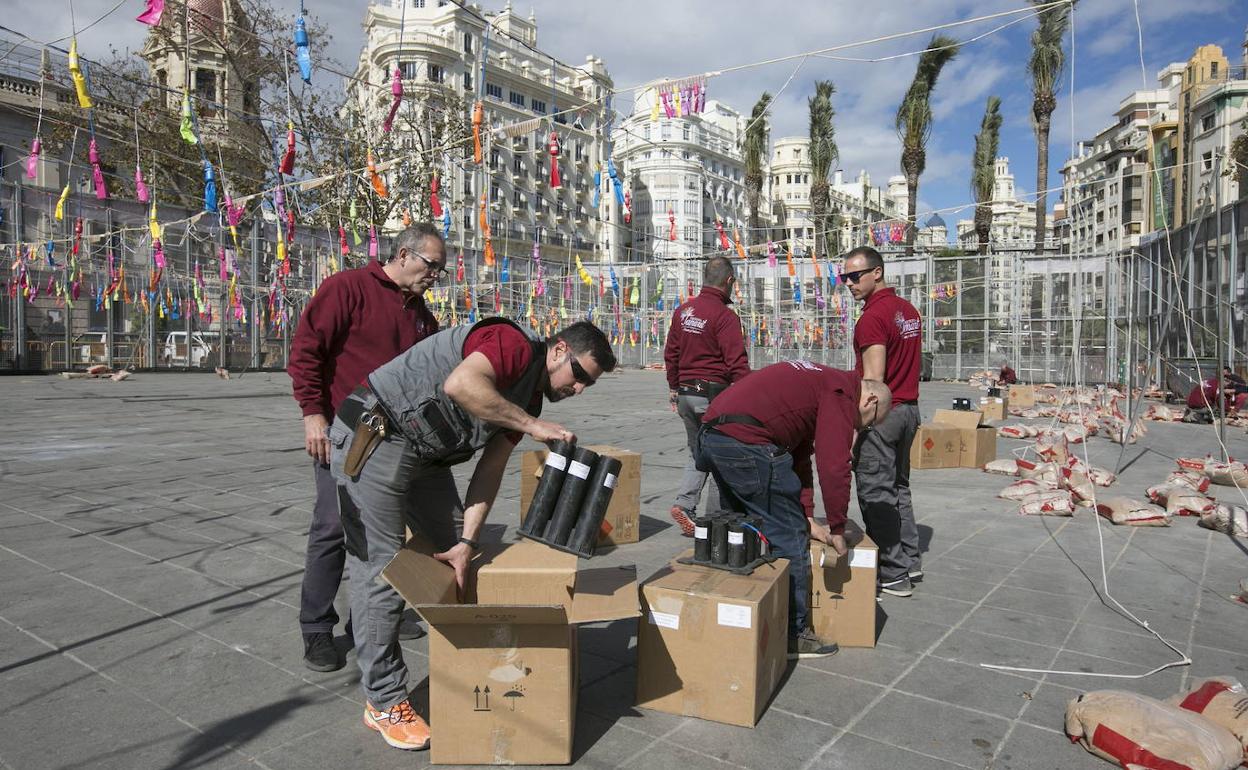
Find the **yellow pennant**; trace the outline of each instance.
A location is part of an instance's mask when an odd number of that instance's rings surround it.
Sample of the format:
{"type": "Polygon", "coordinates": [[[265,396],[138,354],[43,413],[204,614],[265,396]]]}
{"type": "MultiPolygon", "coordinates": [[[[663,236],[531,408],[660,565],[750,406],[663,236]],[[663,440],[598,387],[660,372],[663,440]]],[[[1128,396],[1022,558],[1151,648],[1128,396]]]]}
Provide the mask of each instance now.
{"type": "Polygon", "coordinates": [[[60,195],[55,208],[55,220],[63,220],[64,216],[64,206],[70,190],[70,185],[67,184],[60,195]]]}
{"type": "Polygon", "coordinates": [[[71,38],[71,44],[68,55],[68,65],[75,87],[80,107],[84,109],[93,109],[93,103],[87,89],[85,78],[81,70],[76,43],[76,38],[71,38]]]}

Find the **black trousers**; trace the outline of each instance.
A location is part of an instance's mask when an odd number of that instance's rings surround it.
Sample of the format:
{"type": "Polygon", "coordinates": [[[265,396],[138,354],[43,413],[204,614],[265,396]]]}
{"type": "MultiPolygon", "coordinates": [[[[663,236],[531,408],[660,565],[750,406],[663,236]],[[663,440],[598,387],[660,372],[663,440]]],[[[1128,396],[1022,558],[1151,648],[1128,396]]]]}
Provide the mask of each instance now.
{"type": "Polygon", "coordinates": [[[328,466],[314,461],[314,470],[316,493],[311,526],[309,531],[301,596],[299,621],[303,633],[332,632],[339,619],[334,607],[334,602],[343,574],[346,553],[337,492],[337,484],[328,466]]]}

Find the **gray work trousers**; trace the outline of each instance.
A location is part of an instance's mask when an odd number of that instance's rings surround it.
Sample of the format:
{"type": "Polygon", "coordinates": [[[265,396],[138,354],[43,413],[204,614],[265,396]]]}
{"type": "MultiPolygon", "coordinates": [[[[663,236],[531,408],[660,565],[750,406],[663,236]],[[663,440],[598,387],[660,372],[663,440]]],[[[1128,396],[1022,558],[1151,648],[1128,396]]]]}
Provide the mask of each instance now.
{"type": "MultiPolygon", "coordinates": [[[[708,473],[696,470],[694,457],[697,451],[696,444],[702,418],[709,406],[709,399],[702,396],[690,395],[679,395],[677,401],[677,412],[683,423],[686,431],[689,454],[674,504],[685,510],[691,516],[698,510],[703,490],[708,480],[708,473]]],[[[718,485],[712,479],[707,494],[707,505],[701,509],[704,514],[720,510],[720,497],[718,485]]]]}
{"type": "MultiPolygon", "coordinates": [[[[405,439],[391,435],[381,442],[356,478],[347,477],[342,467],[353,433],[339,417],[330,427],[331,470],[339,484],[340,507],[346,544],[354,644],[361,673],[361,685],[369,703],[378,710],[385,710],[408,698],[408,670],[403,660],[398,634],[404,600],[379,574],[404,543],[405,526],[429,539],[442,552],[457,542],[456,517],[462,517],[462,505],[449,467],[428,465],[418,460],[405,439]]],[[[375,396],[365,400],[366,407],[375,402],[375,396]]]]}
{"type": "Polygon", "coordinates": [[[919,539],[909,484],[911,446],[921,420],[919,408],[916,404],[895,404],[883,421],[870,429],[860,432],[854,452],[855,476],[859,506],[867,533],[879,548],[878,581],[885,583],[906,577],[908,572],[922,569],[919,539]]]}

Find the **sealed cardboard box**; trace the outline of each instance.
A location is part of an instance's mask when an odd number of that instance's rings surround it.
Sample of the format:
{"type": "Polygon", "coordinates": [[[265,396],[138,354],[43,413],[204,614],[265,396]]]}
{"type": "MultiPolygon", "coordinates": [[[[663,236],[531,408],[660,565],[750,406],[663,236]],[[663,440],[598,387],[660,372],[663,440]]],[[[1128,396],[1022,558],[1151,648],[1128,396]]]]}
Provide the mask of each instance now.
{"type": "Polygon", "coordinates": [[[933,422],[938,424],[951,425],[959,430],[959,456],[958,467],[981,468],[986,463],[996,458],[996,441],[997,435],[995,429],[983,426],[984,416],[983,412],[943,409],[934,413],[933,422]]]}
{"type": "Polygon", "coordinates": [[[959,467],[960,453],[961,449],[959,431],[956,427],[937,423],[920,425],[911,448],[911,469],[931,469],[959,467]]]}
{"type": "MultiPolygon", "coordinates": [[[[586,449],[618,459],[622,465],[617,484],[608,507],[597,544],[604,547],[639,542],[639,525],[641,458],[640,453],[605,445],[587,445],[586,449]]],[[[522,453],[521,464],[520,521],[524,520],[543,469],[548,451],[544,449],[522,453]]]]}
{"type": "Polygon", "coordinates": [[[841,558],[831,546],[816,542],[811,543],[811,593],[809,605],[812,625],[816,634],[823,639],[833,641],[843,647],[874,647],[876,643],[876,616],[877,610],[876,591],[878,552],[877,545],[863,533],[861,541],[849,549],[847,556],[841,558]]]}
{"type": "Polygon", "coordinates": [[[429,691],[432,764],[566,764],[572,761],[578,682],[576,624],[636,617],[638,610],[635,568],[616,567],[578,571],[576,557],[530,541],[486,546],[473,562],[468,592],[470,603],[455,604],[454,574],[448,566],[433,559],[431,545],[413,538],[381,573],[429,624],[429,691]]]}
{"type": "Polygon", "coordinates": [[[1036,402],[1035,391],[1034,386],[1028,385],[1020,385],[1016,384],[1009,386],[1007,395],[1009,404],[1015,407],[1024,409],[1034,407],[1036,402]]]}
{"type": "Polygon", "coordinates": [[[637,706],[660,711],[753,728],[762,714],[787,666],[788,588],[788,560],[780,559],[745,576],[701,566],[670,564],[642,585],[642,619],[639,623],[638,642],[637,706]]]}
{"type": "Polygon", "coordinates": [[[982,397],[980,400],[980,411],[983,412],[985,419],[991,421],[999,421],[1007,418],[1009,401],[1005,398],[995,397],[982,397]]]}

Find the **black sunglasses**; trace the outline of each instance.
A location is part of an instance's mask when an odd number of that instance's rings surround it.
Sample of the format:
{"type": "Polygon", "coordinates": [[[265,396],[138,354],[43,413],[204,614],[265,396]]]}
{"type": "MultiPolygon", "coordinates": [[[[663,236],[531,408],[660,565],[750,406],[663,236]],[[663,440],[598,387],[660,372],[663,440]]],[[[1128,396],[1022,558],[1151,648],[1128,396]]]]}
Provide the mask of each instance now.
{"type": "Polygon", "coordinates": [[[433,271],[438,278],[443,278],[445,277],[450,273],[446,267],[428,259],[422,255],[416,254],[415,256],[425,263],[425,264],[429,270],[433,271]]]}
{"type": "Polygon", "coordinates": [[[842,273],[841,278],[848,283],[857,283],[862,276],[873,271],[878,268],[873,267],[864,269],[842,273]]]}
{"type": "Polygon", "coordinates": [[[596,380],[592,378],[577,360],[575,356],[569,354],[569,358],[572,371],[575,381],[580,383],[587,387],[594,385],[596,380]]]}

